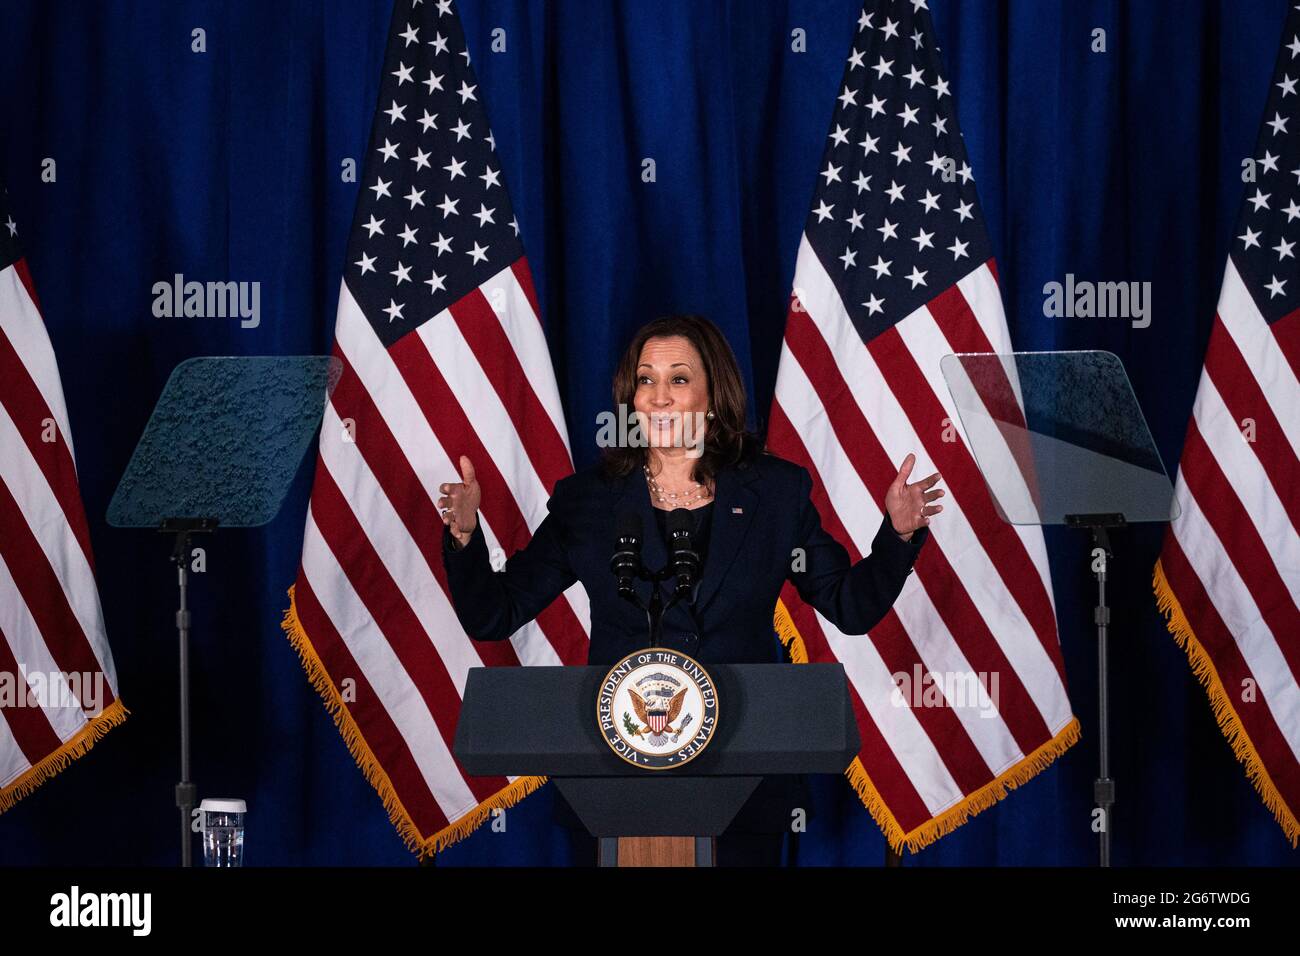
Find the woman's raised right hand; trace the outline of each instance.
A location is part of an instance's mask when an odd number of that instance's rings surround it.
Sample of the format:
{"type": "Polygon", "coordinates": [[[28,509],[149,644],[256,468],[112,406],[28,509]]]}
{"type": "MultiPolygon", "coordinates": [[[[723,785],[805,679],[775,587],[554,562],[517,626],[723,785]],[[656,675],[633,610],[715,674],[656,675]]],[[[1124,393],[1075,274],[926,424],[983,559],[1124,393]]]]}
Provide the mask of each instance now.
{"type": "Polygon", "coordinates": [[[481,499],[481,488],[476,479],[474,467],[467,456],[460,456],[461,482],[442,484],[439,489],[443,496],[435,503],[442,514],[442,519],[462,547],[469,542],[477,520],[477,512],[481,499]]]}

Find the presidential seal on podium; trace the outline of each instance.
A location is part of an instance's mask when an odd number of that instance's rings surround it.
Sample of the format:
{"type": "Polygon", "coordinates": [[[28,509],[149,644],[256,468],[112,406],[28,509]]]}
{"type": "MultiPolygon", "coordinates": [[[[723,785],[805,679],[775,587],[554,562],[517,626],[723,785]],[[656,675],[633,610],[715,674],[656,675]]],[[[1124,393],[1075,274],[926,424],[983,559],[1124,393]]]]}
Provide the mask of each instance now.
{"type": "Polygon", "coordinates": [[[717,727],[718,697],[712,678],[697,661],[679,652],[660,647],[643,649],[626,656],[612,667],[601,683],[597,698],[597,719],[600,732],[613,751],[623,760],[648,770],[670,769],[689,762],[702,753],[711,740],[717,727]]]}

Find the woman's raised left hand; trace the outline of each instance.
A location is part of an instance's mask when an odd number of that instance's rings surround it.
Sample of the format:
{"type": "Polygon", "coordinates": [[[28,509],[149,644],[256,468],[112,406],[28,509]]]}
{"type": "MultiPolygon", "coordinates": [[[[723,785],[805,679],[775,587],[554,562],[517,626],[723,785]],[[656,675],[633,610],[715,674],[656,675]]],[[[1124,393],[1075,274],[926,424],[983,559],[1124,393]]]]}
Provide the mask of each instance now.
{"type": "Polygon", "coordinates": [[[910,540],[913,533],[921,527],[928,526],[930,517],[942,511],[942,505],[931,505],[932,501],[944,495],[944,489],[929,490],[939,481],[939,474],[935,473],[915,483],[908,484],[907,480],[915,464],[915,454],[909,454],[904,461],[896,477],[888,488],[885,498],[885,507],[893,527],[903,540],[910,540]]]}

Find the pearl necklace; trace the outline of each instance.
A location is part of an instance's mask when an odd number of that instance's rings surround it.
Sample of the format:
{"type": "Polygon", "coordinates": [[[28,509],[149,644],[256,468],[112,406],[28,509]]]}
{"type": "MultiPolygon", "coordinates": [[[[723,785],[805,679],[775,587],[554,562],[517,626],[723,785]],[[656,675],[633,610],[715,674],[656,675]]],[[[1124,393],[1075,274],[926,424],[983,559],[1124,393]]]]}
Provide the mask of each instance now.
{"type": "Polygon", "coordinates": [[[648,466],[642,466],[652,495],[658,502],[670,504],[674,507],[683,507],[696,501],[707,500],[711,495],[707,487],[702,487],[696,482],[691,483],[692,492],[670,492],[663,489],[651,474],[648,466]]]}

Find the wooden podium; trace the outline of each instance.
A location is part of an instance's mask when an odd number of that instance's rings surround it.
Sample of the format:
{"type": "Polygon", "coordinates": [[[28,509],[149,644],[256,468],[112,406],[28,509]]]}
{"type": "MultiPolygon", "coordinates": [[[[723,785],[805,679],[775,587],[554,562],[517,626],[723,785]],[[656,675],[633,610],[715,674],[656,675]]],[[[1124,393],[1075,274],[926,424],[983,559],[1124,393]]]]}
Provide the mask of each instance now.
{"type": "Polygon", "coordinates": [[[596,696],[608,667],[533,667],[473,668],[469,672],[452,752],[471,775],[550,776],[589,832],[598,839],[599,866],[714,866],[714,841],[728,826],[765,775],[843,772],[858,752],[860,740],[842,664],[707,664],[719,692],[718,727],[707,749],[681,768],[648,771],[619,759],[602,738],[596,722],[596,696]]]}

